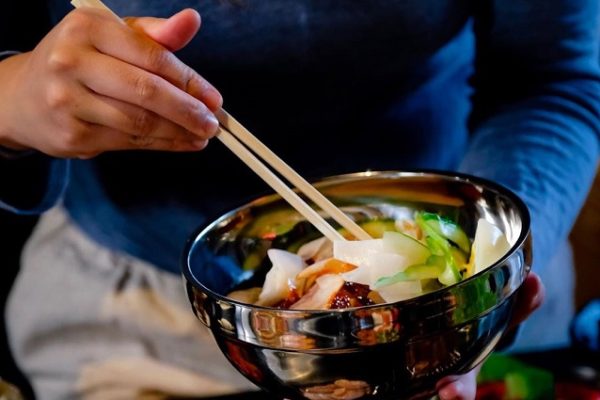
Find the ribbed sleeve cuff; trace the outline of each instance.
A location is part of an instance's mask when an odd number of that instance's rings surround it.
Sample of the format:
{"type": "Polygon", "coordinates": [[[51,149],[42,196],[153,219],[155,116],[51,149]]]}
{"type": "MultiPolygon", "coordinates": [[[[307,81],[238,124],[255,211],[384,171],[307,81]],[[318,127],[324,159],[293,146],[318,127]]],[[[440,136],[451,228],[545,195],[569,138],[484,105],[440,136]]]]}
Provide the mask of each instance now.
{"type": "Polygon", "coordinates": [[[17,159],[0,159],[0,208],[22,215],[33,215],[42,213],[57,204],[62,198],[68,183],[70,164],[69,160],[53,158],[37,152],[17,159]]]}

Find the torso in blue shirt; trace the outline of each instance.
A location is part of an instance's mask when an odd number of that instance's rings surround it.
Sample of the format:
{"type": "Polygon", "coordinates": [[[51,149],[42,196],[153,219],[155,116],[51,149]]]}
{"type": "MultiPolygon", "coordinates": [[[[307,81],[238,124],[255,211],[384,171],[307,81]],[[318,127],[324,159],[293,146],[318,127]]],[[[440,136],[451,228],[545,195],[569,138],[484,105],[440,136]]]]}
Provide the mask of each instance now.
{"type": "MultiPolygon", "coordinates": [[[[474,54],[468,2],[464,0],[365,1],[353,0],[191,1],[136,1],[108,0],[107,4],[122,16],[133,15],[168,16],[185,7],[197,8],[204,19],[200,33],[189,46],[177,55],[211,81],[223,94],[226,108],[301,174],[311,177],[368,169],[437,168],[456,168],[465,150],[467,139],[467,119],[470,107],[468,78],[471,74],[474,54]]],[[[267,187],[219,143],[213,142],[205,151],[191,154],[133,152],[105,154],[93,160],[73,162],[65,204],[73,219],[93,238],[109,247],[135,255],[173,272],[179,271],[178,261],[185,240],[196,227],[250,197],[265,191],[267,187]]],[[[70,10],[63,0],[50,2],[56,21],[70,10]]]]}
{"type": "MultiPolygon", "coordinates": [[[[104,0],[122,16],[168,16],[185,7],[194,7],[204,16],[202,32],[179,56],[215,84],[223,94],[226,108],[307,178],[368,169],[438,168],[457,169],[503,183],[522,197],[530,208],[535,266],[548,286],[547,305],[530,320],[529,345],[565,343],[568,319],[561,307],[570,296],[568,260],[563,257],[550,262],[566,238],[595,173],[600,147],[600,69],[599,60],[600,3],[595,0],[401,0],[104,0]],[[547,330],[549,320],[556,329],[547,330]]],[[[170,272],[178,272],[178,262],[185,240],[197,226],[269,189],[217,141],[201,152],[186,154],[135,152],[107,153],[89,161],[72,161],[70,181],[63,201],[73,219],[88,235],[110,248],[137,256],[170,272]]],[[[0,159],[0,206],[20,213],[41,213],[56,203],[63,195],[69,162],[37,154],[15,161],[0,159]]],[[[54,24],[71,9],[67,0],[33,0],[25,11],[19,2],[8,2],[0,16],[0,49],[29,50],[47,30],[40,24],[21,24],[48,3],[54,24]],[[20,17],[10,10],[21,9],[20,17]]]]}

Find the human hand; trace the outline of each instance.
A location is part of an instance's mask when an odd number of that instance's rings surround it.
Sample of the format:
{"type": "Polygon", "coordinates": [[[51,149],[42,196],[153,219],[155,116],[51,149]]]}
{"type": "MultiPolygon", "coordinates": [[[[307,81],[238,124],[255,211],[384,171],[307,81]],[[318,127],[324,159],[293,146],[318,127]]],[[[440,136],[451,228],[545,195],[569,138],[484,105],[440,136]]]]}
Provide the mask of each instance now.
{"type": "Polygon", "coordinates": [[[170,52],[184,47],[199,30],[200,16],[194,10],[185,10],[166,20],[153,18],[130,18],[124,23],[106,11],[86,8],[71,12],[45,37],[33,51],[9,58],[0,64],[0,81],[4,82],[0,96],[0,144],[16,149],[36,149],[52,156],[88,158],[108,150],[144,149],[178,151],[189,151],[202,149],[216,132],[218,124],[213,112],[219,109],[222,103],[221,94],[204,79],[170,52]]]}
{"type": "MultiPolygon", "coordinates": [[[[519,292],[512,319],[509,326],[509,330],[515,328],[518,324],[522,322],[542,304],[544,297],[544,287],[540,279],[535,273],[531,272],[526,278],[519,292]]],[[[438,395],[441,400],[474,400],[477,388],[476,379],[481,366],[480,365],[464,375],[452,376],[446,377],[439,381],[437,385],[438,395]]]]}

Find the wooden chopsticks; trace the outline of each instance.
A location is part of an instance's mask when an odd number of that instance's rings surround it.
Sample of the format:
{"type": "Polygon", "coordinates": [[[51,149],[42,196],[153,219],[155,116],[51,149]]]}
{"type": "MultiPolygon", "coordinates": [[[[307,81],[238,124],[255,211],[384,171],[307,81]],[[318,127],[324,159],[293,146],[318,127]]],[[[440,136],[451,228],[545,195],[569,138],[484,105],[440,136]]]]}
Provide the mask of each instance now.
{"type": "MultiPolygon", "coordinates": [[[[221,129],[218,138],[235,154],[241,158],[245,152],[235,145],[235,149],[231,147],[231,138],[227,136],[227,131],[249,148],[311,200],[339,224],[360,240],[372,239],[370,235],[366,232],[341,210],[337,207],[274,153],[240,123],[223,109],[216,113],[218,121],[228,130],[221,129]]],[[[254,157],[246,159],[242,159],[247,165],[282,197],[330,240],[343,240],[342,236],[334,229],[318,214],[271,172],[263,177],[264,165],[254,157]],[[309,217],[313,213],[317,215],[309,217]],[[257,163],[262,164],[260,168],[257,163]]]]}
{"type": "Polygon", "coordinates": [[[312,224],[324,235],[329,239],[333,241],[338,240],[345,240],[343,236],[332,227],[313,209],[307,204],[292,190],[257,158],[230,132],[220,127],[217,138],[273,189],[312,224]]]}
{"type": "Polygon", "coordinates": [[[102,9],[111,13],[117,18],[120,19],[120,17],[115,13],[107,6],[100,0],[72,0],[71,3],[75,8],[86,7],[102,9]]]}
{"type": "MultiPolygon", "coordinates": [[[[236,120],[223,109],[215,113],[220,123],[217,138],[294,208],[331,241],[346,239],[291,189],[253,154],[250,149],[290,182],[294,185],[333,219],[359,240],[372,239],[369,235],[349,217],[326,198],[275,154],[236,120]]],[[[105,9],[120,18],[100,0],[72,0],[71,4],[76,8],[84,6],[105,9]]]]}

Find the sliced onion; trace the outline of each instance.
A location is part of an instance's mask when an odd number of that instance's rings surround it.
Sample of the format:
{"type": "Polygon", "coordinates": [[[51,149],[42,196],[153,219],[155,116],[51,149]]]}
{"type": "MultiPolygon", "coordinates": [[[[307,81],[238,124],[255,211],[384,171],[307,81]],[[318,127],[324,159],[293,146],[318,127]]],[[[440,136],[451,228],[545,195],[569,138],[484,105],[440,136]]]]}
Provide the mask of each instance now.
{"type": "Polygon", "coordinates": [[[332,301],[337,293],[342,287],[346,281],[338,274],[328,274],[319,277],[309,291],[298,301],[289,308],[294,309],[303,309],[318,310],[329,309],[332,301]]]}
{"type": "Polygon", "coordinates": [[[484,219],[479,219],[472,247],[471,258],[471,263],[473,266],[473,275],[492,265],[505,255],[510,249],[510,245],[504,233],[495,225],[484,219]]]}
{"type": "Polygon", "coordinates": [[[325,237],[322,237],[315,240],[309,242],[300,247],[297,253],[304,261],[309,260],[313,260],[313,262],[317,262],[325,259],[333,257],[333,244],[330,240],[325,237]]]}
{"type": "Polygon", "coordinates": [[[372,240],[350,241],[335,241],[333,244],[333,255],[336,259],[355,265],[359,265],[366,263],[372,255],[383,252],[383,239],[370,239],[372,240]]]}
{"type": "Polygon", "coordinates": [[[401,255],[389,253],[376,253],[378,254],[373,254],[355,269],[342,275],[347,281],[368,285],[371,289],[375,289],[375,283],[382,277],[394,275],[408,267],[407,259],[401,255]]]}
{"type": "Polygon", "coordinates": [[[286,251],[275,249],[269,249],[268,255],[272,263],[272,267],[266,276],[263,288],[258,298],[257,305],[268,306],[272,305],[286,298],[294,284],[296,275],[301,272],[304,267],[304,263],[302,259],[295,254],[286,251]]]}

